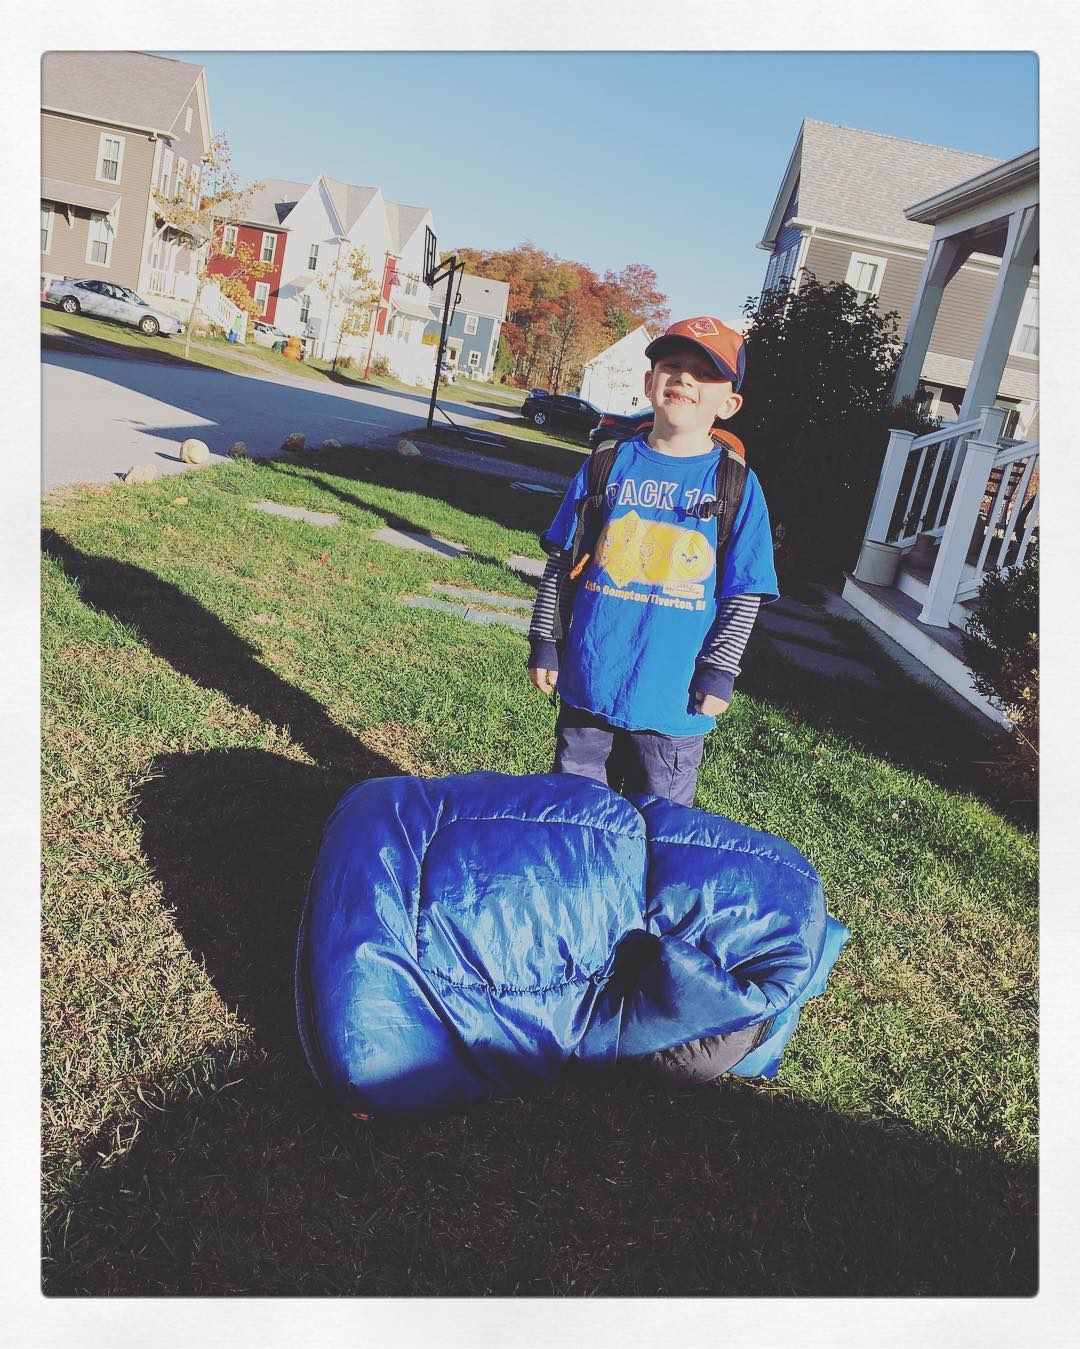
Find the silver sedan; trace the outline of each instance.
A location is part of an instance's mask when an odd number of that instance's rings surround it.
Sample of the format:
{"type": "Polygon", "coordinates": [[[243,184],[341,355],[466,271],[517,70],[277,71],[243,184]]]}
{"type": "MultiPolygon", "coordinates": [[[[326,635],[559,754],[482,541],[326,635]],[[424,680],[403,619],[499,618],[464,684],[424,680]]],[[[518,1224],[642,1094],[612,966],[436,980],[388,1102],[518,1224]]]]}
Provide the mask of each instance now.
{"type": "Polygon", "coordinates": [[[183,332],[183,325],[176,317],[166,311],[153,308],[132,290],[118,284],[96,279],[54,281],[48,285],[45,299],[69,314],[85,313],[94,317],[109,319],[136,327],[147,336],[179,334],[183,332]]]}

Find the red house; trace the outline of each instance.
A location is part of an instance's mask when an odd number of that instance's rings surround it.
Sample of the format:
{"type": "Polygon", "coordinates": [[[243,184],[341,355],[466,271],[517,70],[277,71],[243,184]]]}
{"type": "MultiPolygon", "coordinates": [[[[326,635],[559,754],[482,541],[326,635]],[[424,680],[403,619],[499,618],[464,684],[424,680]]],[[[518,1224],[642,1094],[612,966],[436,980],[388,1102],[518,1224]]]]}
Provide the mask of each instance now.
{"type": "Polygon", "coordinates": [[[248,200],[242,221],[237,224],[219,223],[216,228],[222,240],[223,255],[214,258],[209,266],[211,275],[231,276],[239,266],[236,256],[244,244],[256,259],[272,264],[272,269],[257,279],[249,276],[244,279],[247,290],[260,305],[256,318],[274,322],[288,227],[286,217],[306,190],[307,184],[268,178],[248,200]]]}

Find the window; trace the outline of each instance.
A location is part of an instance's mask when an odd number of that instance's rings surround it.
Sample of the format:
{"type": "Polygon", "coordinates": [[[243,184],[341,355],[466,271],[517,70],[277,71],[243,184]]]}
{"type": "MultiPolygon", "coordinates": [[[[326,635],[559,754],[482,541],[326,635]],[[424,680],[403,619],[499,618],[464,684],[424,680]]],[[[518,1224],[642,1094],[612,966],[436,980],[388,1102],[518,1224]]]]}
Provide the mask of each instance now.
{"type": "Polygon", "coordinates": [[[96,176],[99,181],[116,182],[120,181],[124,140],[121,136],[103,132],[100,137],[98,167],[96,176]]]}
{"type": "Polygon", "coordinates": [[[418,284],[416,278],[411,278],[406,281],[404,289],[404,295],[415,297],[418,293],[418,284]]]}
{"type": "Polygon", "coordinates": [[[767,292],[774,289],[788,290],[793,276],[801,242],[797,240],[784,251],[773,253],[768,266],[763,292],[767,292]]]}
{"type": "Polygon", "coordinates": [[[113,233],[110,221],[104,213],[92,212],[90,216],[86,257],[85,262],[103,266],[108,264],[110,258],[113,233]]]}
{"type": "Polygon", "coordinates": [[[53,217],[54,209],[51,203],[43,203],[41,205],[41,254],[48,254],[51,248],[53,217]]]}
{"type": "Polygon", "coordinates": [[[193,111],[191,106],[188,106],[185,111],[185,121],[184,126],[185,132],[190,132],[192,125],[193,111]]]}
{"type": "Polygon", "coordinates": [[[467,335],[476,335],[478,327],[478,316],[473,314],[469,314],[465,316],[464,325],[464,333],[467,335]]]}
{"type": "Polygon", "coordinates": [[[233,255],[235,251],[238,234],[238,227],[235,225],[225,225],[223,229],[222,250],[223,254],[229,256],[233,255]]]}
{"type": "Polygon", "coordinates": [[[1037,357],[1039,353],[1039,293],[1035,291],[1029,293],[1024,302],[1011,346],[1011,354],[1037,357]]]}
{"type": "Polygon", "coordinates": [[[878,257],[854,252],[850,259],[845,282],[856,290],[859,305],[866,303],[870,299],[876,299],[880,292],[883,274],[885,269],[885,259],[878,257]]]}
{"type": "Polygon", "coordinates": [[[468,365],[471,370],[479,370],[481,361],[481,353],[477,348],[470,351],[468,359],[468,365]]]}
{"type": "Polygon", "coordinates": [[[162,195],[168,197],[172,196],[171,182],[174,159],[173,150],[166,148],[163,155],[160,187],[162,195]]]}
{"type": "Polygon", "coordinates": [[[173,195],[183,201],[188,199],[190,186],[187,181],[188,171],[188,161],[180,156],[176,162],[176,177],[173,195]]]}
{"type": "Polygon", "coordinates": [[[258,307],[258,311],[260,315],[264,315],[267,310],[270,292],[270,285],[266,282],[257,282],[254,287],[254,297],[258,307]]]}
{"type": "Polygon", "coordinates": [[[276,241],[276,234],[264,232],[262,240],[261,257],[261,261],[267,263],[272,263],[274,260],[276,241]]]}
{"type": "Polygon", "coordinates": [[[300,319],[301,324],[307,324],[309,320],[310,310],[310,296],[306,293],[301,296],[300,319]]]}
{"type": "Polygon", "coordinates": [[[307,264],[308,270],[313,271],[317,269],[319,247],[317,243],[310,244],[307,264]]]}
{"type": "Polygon", "coordinates": [[[1004,410],[1006,414],[1003,421],[1000,438],[1005,439],[1010,439],[1016,436],[1020,415],[1020,409],[1016,400],[999,398],[995,400],[995,407],[1004,410]]]}

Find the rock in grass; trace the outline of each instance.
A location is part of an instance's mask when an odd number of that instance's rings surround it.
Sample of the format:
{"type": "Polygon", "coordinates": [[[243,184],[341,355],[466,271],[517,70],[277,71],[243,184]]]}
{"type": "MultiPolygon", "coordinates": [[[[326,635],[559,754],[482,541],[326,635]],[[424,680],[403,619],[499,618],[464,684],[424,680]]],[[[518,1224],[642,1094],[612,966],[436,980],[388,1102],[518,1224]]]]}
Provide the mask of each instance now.
{"type": "Polygon", "coordinates": [[[132,466],[123,476],[122,482],[129,485],[146,485],[155,481],[160,475],[159,471],[155,466],[146,464],[132,466]]]}
{"type": "Polygon", "coordinates": [[[203,442],[195,438],[188,438],[180,445],[180,458],[183,462],[198,465],[209,463],[210,453],[208,446],[203,442]]]}
{"type": "Polygon", "coordinates": [[[227,452],[231,458],[236,459],[246,457],[247,453],[246,443],[242,441],[236,441],[230,445],[227,452]]]}
{"type": "Polygon", "coordinates": [[[306,442],[304,433],[292,433],[284,439],[281,447],[282,451],[289,452],[299,452],[304,450],[306,442]]]}
{"type": "Polygon", "coordinates": [[[407,457],[414,457],[419,455],[420,451],[414,443],[404,438],[398,441],[397,450],[398,454],[407,457]]]}

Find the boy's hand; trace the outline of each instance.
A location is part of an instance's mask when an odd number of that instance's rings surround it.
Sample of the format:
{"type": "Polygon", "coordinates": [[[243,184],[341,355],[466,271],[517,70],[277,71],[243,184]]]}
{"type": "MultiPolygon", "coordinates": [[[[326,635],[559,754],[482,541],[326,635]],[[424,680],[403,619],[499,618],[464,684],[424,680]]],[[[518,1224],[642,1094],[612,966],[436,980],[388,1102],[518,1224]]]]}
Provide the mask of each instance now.
{"type": "Polygon", "coordinates": [[[730,702],[710,694],[696,692],[694,696],[697,704],[697,711],[703,715],[712,716],[719,716],[729,708],[730,702]]]}
{"type": "Polygon", "coordinates": [[[546,695],[554,691],[558,677],[558,671],[540,668],[529,667],[529,674],[531,681],[538,690],[546,695]]]}

